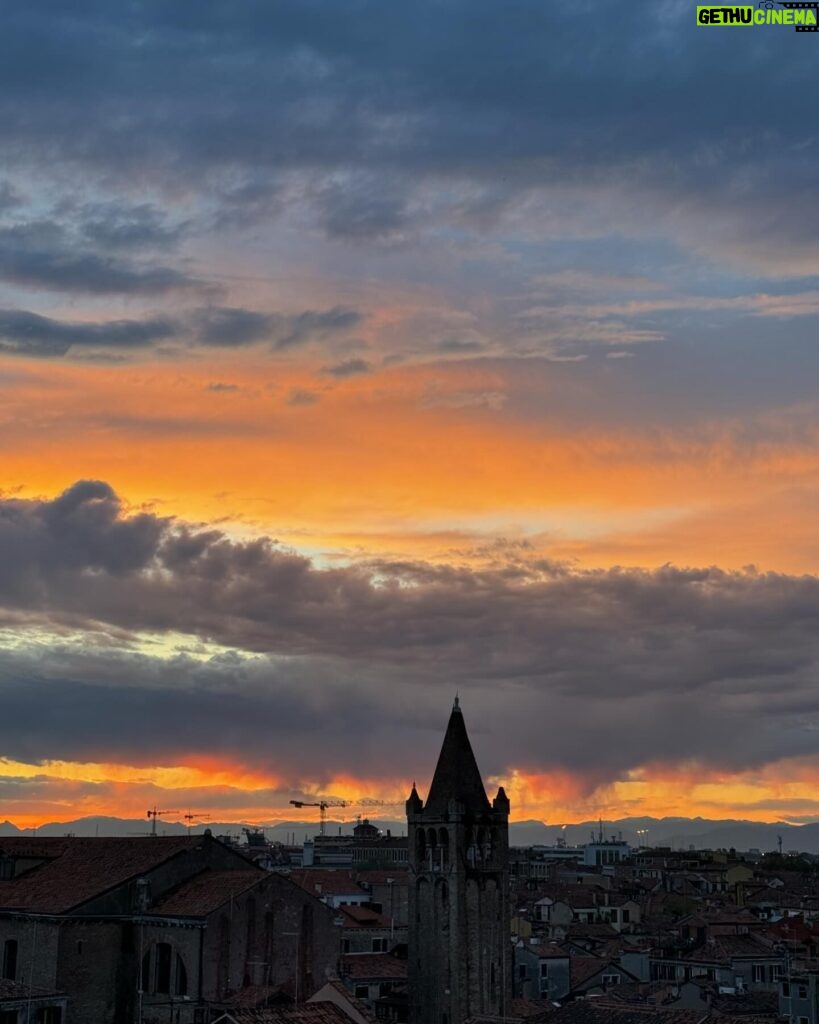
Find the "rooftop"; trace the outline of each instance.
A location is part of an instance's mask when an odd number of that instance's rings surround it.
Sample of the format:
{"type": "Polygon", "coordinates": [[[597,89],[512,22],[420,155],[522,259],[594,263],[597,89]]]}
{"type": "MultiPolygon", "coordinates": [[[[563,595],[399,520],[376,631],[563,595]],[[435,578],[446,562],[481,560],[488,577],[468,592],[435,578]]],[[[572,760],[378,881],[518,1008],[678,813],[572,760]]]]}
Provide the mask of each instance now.
{"type": "Polygon", "coordinates": [[[205,870],[161,898],[151,906],[150,914],[165,916],[206,916],[256,885],[268,876],[264,871],[251,869],[247,870],[217,871],[205,870]]]}
{"type": "Polygon", "coordinates": [[[407,977],[407,960],[398,958],[389,953],[361,953],[357,954],[343,954],[341,960],[341,970],[344,976],[357,980],[390,981],[404,981],[407,977]]]}
{"type": "Polygon", "coordinates": [[[165,861],[197,847],[207,840],[203,837],[147,837],[117,838],[49,838],[35,839],[14,837],[0,840],[0,852],[8,858],[42,858],[44,862],[7,881],[0,881],[0,909],[50,913],[64,913],[76,908],[130,880],[138,877],[165,861]]]}

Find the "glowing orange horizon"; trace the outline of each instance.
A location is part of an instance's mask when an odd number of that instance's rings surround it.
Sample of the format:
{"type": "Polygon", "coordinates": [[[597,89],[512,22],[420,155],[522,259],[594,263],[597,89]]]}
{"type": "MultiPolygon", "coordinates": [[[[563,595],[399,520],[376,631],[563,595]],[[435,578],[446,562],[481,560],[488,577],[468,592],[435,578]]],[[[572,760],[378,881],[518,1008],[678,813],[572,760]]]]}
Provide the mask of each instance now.
{"type": "MultiPolygon", "coordinates": [[[[291,780],[237,764],[211,762],[210,767],[173,765],[146,768],[127,765],[53,761],[35,765],[5,760],[0,761],[0,779],[24,779],[36,782],[41,792],[34,797],[25,793],[25,806],[6,801],[6,816],[20,828],[36,828],[50,821],[64,821],[91,816],[145,819],[146,809],[155,805],[180,812],[162,820],[185,822],[183,814],[206,815],[212,820],[267,823],[318,819],[318,809],[296,809],[289,802],[294,797],[308,802],[321,798],[347,802],[347,808],[333,807],[330,815],[344,819],[357,813],[374,818],[402,819],[410,784],[402,779],[335,777],[313,790],[302,780],[291,780]]],[[[819,818],[819,802],[815,797],[819,780],[819,759],[798,758],[752,770],[725,772],[698,765],[646,765],[599,786],[570,771],[535,772],[512,769],[502,777],[487,778],[488,791],[503,783],[512,803],[512,821],[535,820],[564,824],[629,817],[672,817],[737,818],[760,822],[819,818]]],[[[419,784],[422,798],[427,787],[419,784]]]]}

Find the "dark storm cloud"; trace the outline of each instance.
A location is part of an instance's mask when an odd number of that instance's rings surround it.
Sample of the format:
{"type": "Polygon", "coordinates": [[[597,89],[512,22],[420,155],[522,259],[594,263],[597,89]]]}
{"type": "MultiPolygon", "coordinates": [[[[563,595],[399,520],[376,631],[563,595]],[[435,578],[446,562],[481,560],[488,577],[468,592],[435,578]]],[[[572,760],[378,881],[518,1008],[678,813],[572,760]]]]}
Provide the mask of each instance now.
{"type": "MultiPolygon", "coordinates": [[[[78,245],[75,237],[55,220],[23,223],[0,228],[0,280],[29,288],[100,295],[119,294],[142,295],[159,294],[182,289],[207,290],[205,285],[176,268],[114,257],[101,250],[78,245]]],[[[98,233],[117,233],[116,221],[104,228],[97,226],[98,233]]]]}
{"type": "Polygon", "coordinates": [[[361,174],[343,181],[332,180],[323,184],[317,191],[316,200],[322,225],[329,235],[344,239],[393,240],[410,224],[405,197],[397,190],[395,182],[391,184],[375,179],[371,175],[361,174]]]}
{"type": "MultiPolygon", "coordinates": [[[[268,540],[232,541],[222,533],[144,514],[128,518],[108,485],[84,481],[53,501],[3,500],[0,506],[0,605],[13,629],[25,624],[96,631],[100,641],[44,654],[8,653],[2,665],[5,713],[0,737],[16,756],[47,748],[71,756],[95,735],[127,748],[143,701],[157,721],[185,724],[206,746],[236,749],[257,735],[297,758],[302,735],[325,735],[340,764],[349,767],[361,751],[349,751],[347,720],[385,754],[398,735],[423,735],[432,747],[439,738],[441,705],[457,687],[467,694],[477,722],[493,723],[487,771],[506,764],[563,765],[602,775],[653,761],[697,760],[734,769],[814,752],[819,702],[814,680],[819,650],[819,578],[702,569],[571,571],[561,565],[514,558],[490,570],[399,562],[324,569],[268,540]],[[235,649],[207,660],[105,651],[105,633],[174,633],[235,649]],[[43,720],[44,694],[54,687],[49,716],[43,720]],[[629,744],[611,743],[611,736],[628,734],[629,744]],[[22,728],[37,713],[40,725],[22,728]]],[[[163,726],[143,742],[164,745],[163,726]]]]}
{"type": "Polygon", "coordinates": [[[81,218],[79,228],[83,236],[90,244],[100,246],[106,249],[165,249],[175,247],[184,230],[185,225],[169,223],[163,211],[154,205],[145,203],[135,205],[109,202],[85,205],[80,212],[81,218]]]}
{"type": "Polygon", "coordinates": [[[75,322],[52,319],[28,311],[0,309],[0,352],[41,357],[63,356],[75,347],[96,347],[108,349],[128,349],[143,348],[177,335],[178,326],[171,319],[122,320],[102,322],[75,322]]]}
{"type": "Polygon", "coordinates": [[[276,320],[274,315],[238,308],[213,308],[201,312],[198,316],[198,334],[200,341],[207,345],[230,347],[238,347],[252,344],[269,337],[276,320]]]}
{"type": "Polygon", "coordinates": [[[311,341],[317,341],[337,333],[341,333],[357,325],[363,317],[358,311],[338,307],[325,311],[308,310],[298,314],[288,315],[273,313],[263,313],[245,309],[221,307],[203,310],[196,317],[199,341],[207,345],[237,347],[268,341],[277,350],[289,349],[311,341]]]}
{"type": "Polygon", "coordinates": [[[275,350],[329,338],[360,322],[362,315],[355,311],[336,308],[325,311],[308,311],[291,315],[258,312],[240,308],[209,307],[179,319],[159,316],[140,320],[79,321],[61,320],[18,309],[0,309],[0,353],[57,358],[80,348],[109,351],[142,349],[170,339],[178,340],[188,345],[203,344],[209,347],[233,348],[269,341],[275,350]]]}
{"type": "Polygon", "coordinates": [[[286,349],[297,346],[309,340],[325,338],[351,329],[359,324],[363,318],[362,314],[355,310],[342,307],[335,307],[326,311],[305,311],[297,316],[285,319],[281,325],[281,330],[275,340],[275,348],[286,349]]]}

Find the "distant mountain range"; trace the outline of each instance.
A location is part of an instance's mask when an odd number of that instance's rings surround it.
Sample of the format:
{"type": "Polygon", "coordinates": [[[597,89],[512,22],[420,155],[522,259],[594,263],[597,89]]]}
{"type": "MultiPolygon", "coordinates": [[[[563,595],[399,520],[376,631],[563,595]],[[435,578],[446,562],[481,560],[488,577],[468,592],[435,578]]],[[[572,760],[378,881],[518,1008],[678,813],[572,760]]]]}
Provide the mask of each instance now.
{"type": "MultiPolygon", "coordinates": [[[[819,854],[819,822],[798,826],[782,823],[763,823],[730,819],[715,820],[677,817],[663,818],[639,817],[602,822],[604,837],[620,836],[631,845],[670,846],[674,848],[735,848],[739,850],[759,849],[763,852],[776,850],[781,835],[783,850],[819,854]]],[[[510,841],[514,846],[551,845],[561,836],[568,845],[582,845],[598,834],[600,823],[591,821],[563,826],[534,820],[510,823],[510,841]]],[[[86,817],[74,820],[44,824],[35,831],[37,835],[117,836],[149,834],[151,825],[144,819],[124,819],[113,817],[86,817]]],[[[317,833],[317,823],[293,820],[264,825],[265,834],[270,840],[301,843],[317,833]]],[[[245,822],[210,822],[194,826],[191,832],[200,833],[207,827],[216,835],[230,835],[241,838],[243,828],[254,827],[245,822]]],[[[399,836],[406,832],[406,821],[372,818],[372,823],[399,836]]],[[[188,831],[185,825],[172,822],[158,821],[157,833],[161,835],[181,835],[188,831]]],[[[351,833],[356,821],[341,822],[327,822],[327,835],[351,833]]],[[[10,821],[0,823],[0,836],[33,835],[32,829],[19,830],[10,821]]]]}

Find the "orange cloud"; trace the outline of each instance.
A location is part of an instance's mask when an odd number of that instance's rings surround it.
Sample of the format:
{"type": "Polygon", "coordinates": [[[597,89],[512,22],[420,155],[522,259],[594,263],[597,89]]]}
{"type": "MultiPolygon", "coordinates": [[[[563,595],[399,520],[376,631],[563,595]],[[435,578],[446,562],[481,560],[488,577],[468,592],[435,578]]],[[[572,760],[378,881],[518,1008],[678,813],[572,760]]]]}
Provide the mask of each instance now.
{"type": "MultiPolygon", "coordinates": [[[[162,820],[184,822],[183,815],[191,810],[214,821],[250,821],[270,824],[297,819],[319,819],[318,807],[294,808],[289,801],[295,797],[309,804],[327,798],[330,818],[346,818],[355,813],[402,820],[410,783],[402,779],[338,776],[313,790],[309,781],[266,776],[237,765],[159,766],[148,769],[126,765],[55,762],[33,765],[5,760],[0,761],[0,776],[8,817],[22,829],[93,814],[145,819],[146,809],[155,806],[176,811],[162,820]],[[13,795],[10,783],[19,783],[19,796],[13,795]]],[[[627,816],[733,818],[761,821],[818,819],[819,759],[800,758],[773,764],[754,771],[722,772],[697,764],[669,766],[654,764],[631,771],[624,777],[601,784],[567,771],[533,772],[513,768],[506,776],[487,779],[490,797],[501,783],[511,799],[513,820],[535,819],[566,824],[598,819],[611,820],[627,816]]],[[[419,780],[419,791],[424,795],[429,781],[419,780]]]]}
{"type": "Polygon", "coordinates": [[[728,568],[753,562],[788,571],[819,570],[819,550],[813,541],[811,512],[819,463],[813,434],[793,438],[783,426],[780,441],[745,445],[739,427],[704,425],[701,432],[648,434],[641,428],[570,427],[548,413],[548,386],[543,419],[523,420],[507,405],[481,400],[520,386],[499,368],[458,364],[398,367],[338,384],[311,374],[305,366],[264,360],[258,353],[239,353],[229,359],[122,367],[19,363],[17,380],[4,396],[4,470],[0,486],[23,486],[23,495],[54,494],[78,478],[104,478],[132,503],[158,502],[158,510],[200,520],[227,520],[235,531],[270,531],[298,547],[356,557],[368,552],[446,559],[451,551],[498,536],[530,539],[539,554],[572,558],[584,565],[718,562],[728,568]],[[289,395],[308,392],[320,399],[312,404],[289,404],[289,395]]]}

